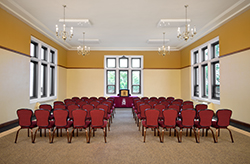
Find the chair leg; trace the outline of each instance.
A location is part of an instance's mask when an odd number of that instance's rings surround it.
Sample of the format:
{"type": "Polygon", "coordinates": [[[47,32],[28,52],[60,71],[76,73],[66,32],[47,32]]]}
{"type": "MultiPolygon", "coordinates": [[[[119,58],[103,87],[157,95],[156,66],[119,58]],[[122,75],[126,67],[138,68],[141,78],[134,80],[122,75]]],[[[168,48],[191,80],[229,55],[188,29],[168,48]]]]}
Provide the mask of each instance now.
{"type": "Polygon", "coordinates": [[[216,142],[213,130],[210,128],[209,129],[206,130],[208,131],[210,129],[211,130],[214,142],[215,144],[216,142]]]}
{"type": "Polygon", "coordinates": [[[156,136],[156,129],[154,127],[154,136],[156,136]]]}
{"type": "Polygon", "coordinates": [[[162,142],[160,132],[159,127],[157,127],[157,131],[160,141],[161,142],[162,142]]]}
{"type": "Polygon", "coordinates": [[[182,141],[182,131],[183,129],[181,127],[180,132],[180,138],[179,142],[181,143],[182,141]]]}
{"type": "MultiPolygon", "coordinates": [[[[198,142],[197,139],[197,137],[195,129],[193,127],[193,129],[195,136],[196,142],[198,142]]],[[[191,129],[190,130],[191,132],[191,129]]]]}
{"type": "Polygon", "coordinates": [[[162,140],[161,142],[163,143],[164,141],[164,127],[162,130],[162,138],[161,136],[162,140]]]}
{"type": "Polygon", "coordinates": [[[104,138],[105,144],[106,142],[106,138],[107,126],[104,128],[103,127],[104,138]]]}
{"type": "Polygon", "coordinates": [[[229,131],[232,143],[234,143],[233,137],[230,129],[226,128],[228,131],[229,131]]]}
{"type": "Polygon", "coordinates": [[[85,131],[86,135],[86,143],[88,143],[88,131],[86,127],[85,131]]]}
{"type": "Polygon", "coordinates": [[[69,133],[68,128],[66,129],[67,133],[67,141],[69,144],[69,133]]]}
{"type": "Polygon", "coordinates": [[[216,144],[218,141],[218,133],[219,129],[216,129],[216,144]]]}
{"type": "Polygon", "coordinates": [[[51,130],[49,128],[49,144],[51,141],[51,130]]]}
{"type": "Polygon", "coordinates": [[[196,143],[200,143],[200,129],[198,127],[198,141],[197,139],[198,142],[196,143]]]}
{"type": "Polygon", "coordinates": [[[46,138],[46,129],[44,129],[44,135],[46,138]]]}
{"type": "Polygon", "coordinates": [[[29,127],[28,129],[28,138],[29,136],[29,127]]]}
{"type": "Polygon", "coordinates": [[[33,129],[31,129],[31,142],[33,142],[33,129]]]}
{"type": "Polygon", "coordinates": [[[145,144],[146,134],[146,129],[148,128],[144,128],[144,142],[145,144]]]}
{"type": "Polygon", "coordinates": [[[34,135],[34,139],[33,139],[32,143],[36,143],[35,142],[37,131],[41,128],[37,128],[34,135]]]}
{"type": "Polygon", "coordinates": [[[69,143],[71,143],[73,135],[75,128],[73,128],[71,132],[69,143]]]}
{"type": "Polygon", "coordinates": [[[54,138],[54,134],[57,129],[57,131],[58,133],[58,129],[56,128],[55,128],[52,135],[52,139],[50,143],[53,143],[54,138]]]}
{"type": "Polygon", "coordinates": [[[22,128],[20,128],[17,132],[16,135],[15,142],[16,144],[17,140],[19,132],[22,128]]]}
{"type": "Polygon", "coordinates": [[[169,136],[171,136],[171,127],[169,130],[169,136]]]}
{"type": "Polygon", "coordinates": [[[179,143],[180,142],[179,137],[178,130],[177,132],[176,128],[174,128],[177,135],[177,139],[179,143]]]}
{"type": "Polygon", "coordinates": [[[142,126],[142,136],[144,136],[144,126],[142,126]]]}
{"type": "Polygon", "coordinates": [[[89,138],[88,143],[90,143],[91,135],[91,127],[89,130],[89,138]]]}
{"type": "Polygon", "coordinates": [[[139,132],[140,130],[141,124],[141,120],[139,118],[139,132]]]}

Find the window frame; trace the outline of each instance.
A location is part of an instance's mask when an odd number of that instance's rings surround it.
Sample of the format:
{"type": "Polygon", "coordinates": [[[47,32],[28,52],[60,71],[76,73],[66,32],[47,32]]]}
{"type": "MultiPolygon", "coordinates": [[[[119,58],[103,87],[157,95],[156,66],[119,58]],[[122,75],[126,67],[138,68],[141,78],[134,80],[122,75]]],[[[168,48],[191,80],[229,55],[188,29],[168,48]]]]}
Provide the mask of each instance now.
{"type": "Polygon", "coordinates": [[[123,55],[124,56],[112,55],[105,55],[104,58],[104,96],[117,96],[118,93],[119,95],[120,85],[120,71],[128,71],[128,88],[130,91],[131,96],[143,96],[143,57],[142,55],[134,56],[136,55],[131,55],[127,56],[123,55]],[[116,88],[115,93],[111,94],[108,94],[107,91],[108,82],[107,81],[107,71],[109,70],[116,70],[116,88]],[[140,70],[140,93],[133,93],[132,90],[132,71],[134,70],[140,70]],[[115,58],[116,60],[116,67],[114,68],[108,68],[107,65],[107,59],[109,58],[115,58]],[[132,68],[132,59],[140,59],[140,68],[132,68]],[[123,67],[120,67],[120,59],[122,59],[123,58],[127,58],[128,60],[127,62],[128,66],[127,68],[123,67]]]}
{"type": "Polygon", "coordinates": [[[211,102],[216,104],[220,104],[220,98],[215,98],[213,95],[215,94],[213,88],[215,82],[214,79],[216,75],[213,67],[213,63],[219,63],[220,65],[220,56],[215,57],[215,51],[214,49],[215,45],[219,44],[219,36],[215,38],[191,50],[191,98],[194,100],[206,102],[210,103],[211,102]],[[208,74],[208,94],[206,97],[205,92],[206,94],[205,89],[206,89],[205,84],[205,77],[204,66],[207,66],[208,74]],[[195,80],[196,77],[195,68],[198,68],[198,91],[199,95],[195,95],[195,87],[197,84],[195,80]],[[204,54],[206,48],[208,52],[208,58],[206,61],[204,54]],[[195,59],[196,55],[198,51],[198,60],[195,59]],[[199,61],[197,62],[194,61],[199,61]]]}
{"type": "MultiPolygon", "coordinates": [[[[33,92],[32,96],[30,91],[30,104],[32,104],[38,102],[43,102],[57,99],[57,50],[43,42],[32,36],[31,35],[30,49],[32,44],[36,45],[35,46],[34,56],[33,57],[30,50],[30,66],[32,62],[33,63],[36,63],[36,67],[34,71],[33,72],[34,74],[32,78],[30,74],[30,83],[34,83],[30,85],[30,90],[33,85],[33,92]],[[42,88],[42,84],[41,80],[42,80],[44,84],[44,88],[42,88]],[[44,49],[44,53],[42,56],[42,50],[40,49],[44,49]],[[42,72],[44,73],[43,74],[44,78],[42,79],[42,72]],[[44,56],[44,58],[41,57],[44,56]],[[43,95],[41,94],[44,93],[43,95]]],[[[31,70],[29,71],[32,72],[31,70]]],[[[30,68],[31,69],[31,65],[30,68]]]]}

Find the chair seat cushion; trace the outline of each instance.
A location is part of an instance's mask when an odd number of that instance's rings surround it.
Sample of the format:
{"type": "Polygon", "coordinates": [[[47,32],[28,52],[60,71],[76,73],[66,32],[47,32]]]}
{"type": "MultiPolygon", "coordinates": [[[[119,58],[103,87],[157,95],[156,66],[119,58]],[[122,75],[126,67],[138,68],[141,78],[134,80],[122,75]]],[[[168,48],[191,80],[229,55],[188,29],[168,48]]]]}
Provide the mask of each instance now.
{"type": "Polygon", "coordinates": [[[83,126],[75,126],[73,125],[74,128],[81,128],[85,129],[90,126],[91,122],[92,121],[86,121],[85,125],[83,126]]]}
{"type": "Polygon", "coordinates": [[[32,121],[31,125],[29,126],[21,126],[21,128],[28,128],[33,129],[31,128],[37,127],[37,121],[32,121]]]}
{"type": "Polygon", "coordinates": [[[211,127],[209,126],[202,126],[200,125],[198,120],[196,121],[194,121],[194,126],[200,129],[201,128],[205,129],[209,129],[211,127]]]}
{"type": "Polygon", "coordinates": [[[138,119],[146,119],[146,117],[141,117],[141,114],[139,114],[137,115],[138,119]]]}
{"type": "Polygon", "coordinates": [[[192,128],[194,126],[183,126],[181,120],[177,120],[176,123],[177,126],[181,128],[192,128]]]}
{"type": "Polygon", "coordinates": [[[227,126],[219,126],[217,125],[217,121],[212,121],[212,127],[217,128],[227,128],[227,126]]]}
{"type": "Polygon", "coordinates": [[[91,123],[91,127],[94,128],[103,128],[107,126],[107,121],[102,121],[105,123],[103,125],[99,126],[93,126],[91,123]]]}

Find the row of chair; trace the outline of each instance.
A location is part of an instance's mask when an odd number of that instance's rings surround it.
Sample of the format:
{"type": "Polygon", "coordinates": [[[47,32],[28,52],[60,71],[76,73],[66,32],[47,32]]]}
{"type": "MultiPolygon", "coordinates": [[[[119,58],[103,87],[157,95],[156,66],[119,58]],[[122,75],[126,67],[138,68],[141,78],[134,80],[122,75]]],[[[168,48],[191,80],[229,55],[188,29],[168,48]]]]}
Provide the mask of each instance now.
{"type": "MultiPolygon", "coordinates": [[[[214,116],[214,111],[207,109],[207,105],[203,104],[197,104],[194,109],[192,102],[187,101],[186,105],[183,101],[181,107],[175,104],[171,104],[166,105],[161,103],[166,101],[159,101],[160,104],[148,104],[144,101],[150,99],[141,100],[143,99],[134,98],[134,105],[132,110],[134,115],[136,118],[137,125],[140,131],[141,121],[142,123],[142,135],[144,135],[144,143],[145,141],[146,128],[150,128],[157,129],[159,135],[159,127],[162,127],[162,134],[158,136],[160,137],[160,142],[164,142],[164,129],[170,129],[169,134],[171,136],[171,129],[175,129],[175,134],[177,131],[177,136],[178,142],[182,142],[182,130],[186,127],[187,131],[186,135],[188,135],[188,129],[190,129],[190,135],[193,129],[195,136],[196,142],[199,143],[200,141],[200,129],[206,130],[206,136],[209,129],[212,133],[212,135],[215,143],[218,142],[218,138],[221,128],[228,129],[229,133],[230,133],[231,141],[234,142],[230,129],[227,128],[230,122],[231,114],[232,116],[232,111],[228,109],[221,109],[216,112],[216,120],[211,121],[214,116]],[[216,128],[216,138],[214,137],[214,133],[210,126],[216,128]],[[179,127],[180,131],[180,138],[179,136],[176,127],[179,127]],[[196,129],[198,132],[198,138],[196,133],[196,129]]],[[[148,101],[149,103],[153,101],[148,101]]]]}
{"type": "Polygon", "coordinates": [[[67,139],[68,143],[71,143],[73,134],[74,134],[74,130],[77,129],[77,136],[78,134],[78,129],[85,129],[86,135],[86,142],[89,143],[90,141],[91,134],[91,130],[93,130],[93,136],[96,129],[103,129],[105,143],[106,143],[107,129],[108,122],[105,118],[105,112],[103,109],[99,108],[95,108],[91,110],[90,111],[90,120],[87,119],[88,112],[84,109],[78,109],[80,108],[72,110],[72,115],[73,119],[72,120],[68,119],[69,114],[68,110],[60,109],[58,109],[54,110],[54,119],[50,121],[50,111],[49,111],[45,109],[39,109],[35,111],[36,121],[32,121],[32,119],[33,111],[29,109],[19,109],[18,108],[17,113],[19,120],[20,129],[19,128],[16,134],[15,143],[17,142],[18,135],[20,130],[22,129],[28,129],[28,138],[29,136],[29,128],[31,131],[31,142],[35,144],[36,135],[38,130],[47,129],[49,130],[49,143],[53,143],[55,131],[59,129],[66,129],[67,133],[67,139]],[[69,138],[69,130],[67,130],[71,127],[72,127],[71,135],[69,138]],[[33,128],[36,128],[34,127],[38,127],[35,132],[34,137],[33,136],[33,128]],[[53,131],[52,138],[51,135],[51,131],[53,131]],[[88,127],[89,129],[89,134],[88,131],[88,127]]]}

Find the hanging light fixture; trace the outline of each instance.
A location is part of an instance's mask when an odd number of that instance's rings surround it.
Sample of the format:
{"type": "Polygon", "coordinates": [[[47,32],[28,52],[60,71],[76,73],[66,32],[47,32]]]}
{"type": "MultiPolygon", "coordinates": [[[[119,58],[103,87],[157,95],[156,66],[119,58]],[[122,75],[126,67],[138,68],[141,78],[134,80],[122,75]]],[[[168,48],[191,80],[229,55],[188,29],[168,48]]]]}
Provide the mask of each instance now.
{"type": "Polygon", "coordinates": [[[159,46],[158,51],[159,55],[165,56],[165,55],[170,53],[170,46],[167,46],[167,49],[165,46],[165,32],[163,32],[163,45],[161,49],[159,46]]]}
{"type": "MultiPolygon", "coordinates": [[[[84,56],[89,54],[90,52],[90,47],[84,46],[84,44],[83,45],[83,47],[79,46],[77,48],[77,53],[80,55],[84,56]]],[[[84,38],[85,32],[83,32],[83,43],[84,43],[84,40],[85,42],[84,38]]]]}
{"type": "Polygon", "coordinates": [[[65,41],[69,36],[70,40],[73,36],[73,27],[71,27],[70,32],[70,33],[66,31],[65,18],[65,11],[66,5],[63,5],[64,9],[64,18],[63,31],[59,31],[58,26],[57,24],[56,27],[56,36],[59,38],[60,37],[65,41]]]}
{"type": "Polygon", "coordinates": [[[190,24],[187,24],[187,9],[188,5],[185,5],[186,11],[186,17],[185,32],[184,30],[181,34],[180,27],[178,27],[177,32],[177,38],[182,39],[186,41],[190,38],[193,38],[196,33],[196,30],[195,25],[193,29],[192,27],[190,31],[190,24]]]}

